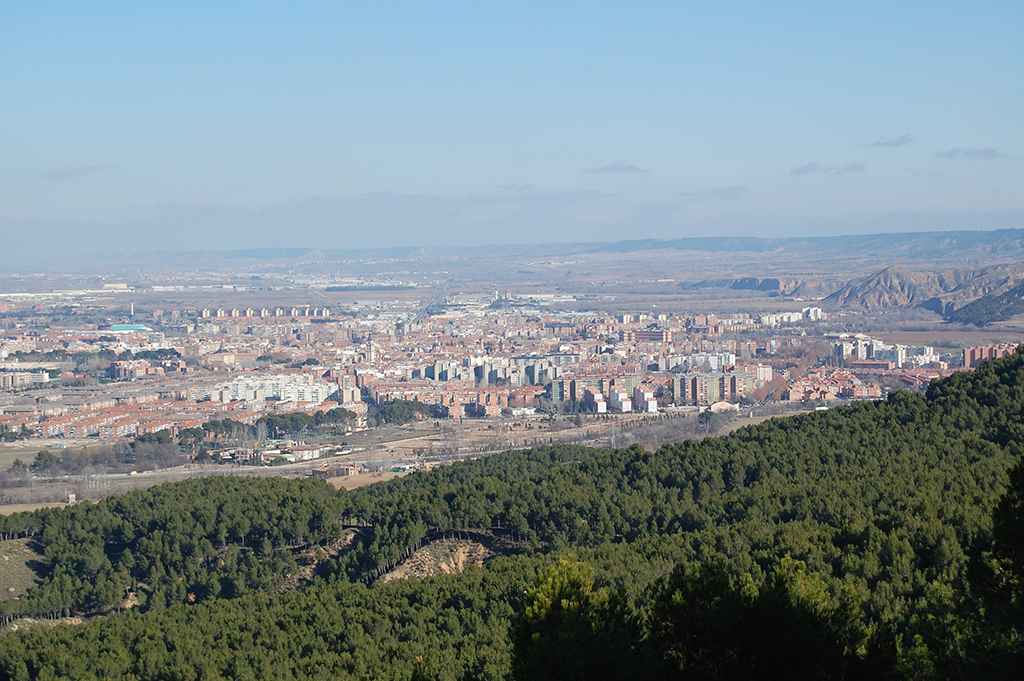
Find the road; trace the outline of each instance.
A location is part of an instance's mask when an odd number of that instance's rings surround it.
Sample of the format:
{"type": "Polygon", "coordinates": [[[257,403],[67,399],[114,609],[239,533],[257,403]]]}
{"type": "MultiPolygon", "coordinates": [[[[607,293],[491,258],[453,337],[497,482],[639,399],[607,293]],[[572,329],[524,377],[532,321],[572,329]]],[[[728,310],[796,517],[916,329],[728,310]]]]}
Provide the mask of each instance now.
{"type": "MultiPolygon", "coordinates": [[[[223,475],[304,477],[318,471],[344,466],[355,466],[367,472],[346,482],[333,482],[336,486],[348,488],[385,480],[395,476],[381,474],[396,469],[425,468],[553,443],[599,446],[623,446],[633,440],[649,446],[703,435],[673,429],[674,420],[694,420],[694,415],[647,417],[634,414],[613,416],[606,419],[590,417],[579,428],[566,418],[551,423],[544,419],[508,419],[468,420],[454,427],[461,431],[453,443],[452,433],[441,430],[452,426],[445,422],[424,421],[408,426],[383,428],[343,438],[350,447],[357,440],[363,449],[346,454],[309,461],[273,466],[248,466],[224,464],[193,464],[136,473],[106,473],[35,480],[27,498],[16,498],[6,505],[0,505],[0,513],[26,509],[24,504],[37,504],[66,498],[67,493],[74,491],[80,499],[94,499],[160,484],[204,476],[223,475]],[[650,429],[663,433],[650,440],[650,429]]],[[[747,410],[722,433],[765,420],[772,415],[748,416],[747,410]]]]}

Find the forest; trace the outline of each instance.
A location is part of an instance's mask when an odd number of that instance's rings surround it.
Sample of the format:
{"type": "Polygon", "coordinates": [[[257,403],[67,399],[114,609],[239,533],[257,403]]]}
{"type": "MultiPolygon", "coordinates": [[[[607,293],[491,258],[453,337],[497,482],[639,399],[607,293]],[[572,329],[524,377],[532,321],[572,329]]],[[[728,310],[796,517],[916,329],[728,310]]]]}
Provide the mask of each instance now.
{"type": "Polygon", "coordinates": [[[95,614],[118,609],[128,597],[141,610],[159,609],[171,604],[234,596],[272,585],[274,578],[297,568],[291,550],[325,542],[339,534],[339,496],[323,481],[224,477],[209,477],[126,494],[98,502],[5,517],[0,525],[0,536],[30,536],[39,544],[48,569],[44,580],[21,602],[3,602],[3,614],[95,614]]]}
{"type": "Polygon", "coordinates": [[[558,446],[492,456],[344,493],[314,481],[214,478],[159,487],[95,504],[0,518],[0,537],[31,537],[44,555],[40,584],[22,601],[5,603],[7,615],[106,614],[75,627],[27,628],[0,635],[0,671],[8,678],[523,678],[642,678],[745,679],[757,676],[833,679],[1017,679],[1024,662],[1024,352],[932,384],[924,396],[900,392],[889,399],[759,424],[723,437],[666,445],[655,451],[558,446]],[[374,580],[438,530],[487,532],[513,541],[519,551],[458,575],[379,584],[374,580]],[[299,550],[335,542],[347,526],[359,528],[351,545],[325,559],[301,589],[284,588],[299,550]],[[129,594],[138,604],[120,613],[129,594]]]}
{"type": "Polygon", "coordinates": [[[367,421],[374,425],[403,425],[422,418],[428,418],[433,415],[431,406],[417,401],[396,399],[382,401],[378,404],[371,403],[367,421]]]}

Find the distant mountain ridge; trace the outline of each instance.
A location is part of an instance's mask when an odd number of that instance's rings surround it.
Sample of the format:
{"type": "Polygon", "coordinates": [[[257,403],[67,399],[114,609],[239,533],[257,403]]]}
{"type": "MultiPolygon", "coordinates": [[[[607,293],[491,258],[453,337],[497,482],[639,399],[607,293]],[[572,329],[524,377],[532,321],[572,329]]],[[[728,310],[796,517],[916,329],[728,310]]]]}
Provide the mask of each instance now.
{"type": "Polygon", "coordinates": [[[1024,255],[1024,229],[1001,229],[984,231],[962,230],[809,237],[782,237],[774,238],[726,236],[718,237],[695,237],[665,240],[661,239],[632,240],[598,244],[566,245],[575,252],[596,252],[629,252],[662,249],[726,252],[757,252],[860,253],[877,253],[892,258],[911,257],[918,258],[973,253],[1004,256],[1024,255]]]}
{"type": "Polygon", "coordinates": [[[673,250],[706,252],[795,253],[822,254],[879,253],[891,258],[975,253],[1010,257],[1018,254],[1024,259],[1024,228],[1016,229],[939,231],[801,237],[704,236],[673,239],[641,239],[610,242],[577,242],[520,244],[442,245],[348,248],[256,248],[201,252],[236,258],[298,258],[316,255],[331,257],[360,257],[365,256],[404,257],[459,253],[473,254],[501,249],[503,255],[548,255],[555,246],[561,255],[578,255],[596,253],[628,253],[655,250],[673,250]]]}
{"type": "Polygon", "coordinates": [[[919,271],[896,266],[889,266],[865,276],[846,281],[827,277],[739,277],[682,282],[680,286],[683,290],[718,289],[759,292],[792,298],[820,298],[822,304],[834,308],[858,308],[871,311],[905,308],[920,308],[935,312],[952,321],[981,325],[1003,320],[1024,313],[1024,262],[969,269],[956,269],[919,271]]]}
{"type": "MultiPolygon", "coordinates": [[[[972,266],[1010,260],[1024,260],[1024,228],[1007,229],[913,232],[800,237],[702,236],[673,239],[641,239],[610,242],[554,241],[531,243],[503,243],[499,241],[475,244],[451,243],[436,239],[420,245],[392,246],[341,246],[334,244],[312,247],[299,244],[270,247],[255,243],[249,248],[188,250],[137,250],[129,248],[88,251],[87,268],[72,271],[100,271],[107,275],[116,267],[131,271],[156,265],[190,271],[197,267],[238,266],[251,262],[267,262],[276,266],[369,259],[398,260],[463,257],[483,258],[550,257],[554,252],[561,256],[596,256],[653,252],[689,254],[719,253],[763,259],[774,256],[812,263],[821,258],[838,261],[857,259],[896,261],[955,261],[954,266],[972,266]]],[[[0,263],[0,272],[69,271],[69,261],[81,269],[83,258],[67,261],[47,255],[44,259],[12,258],[0,263]]],[[[802,279],[807,292],[796,295],[819,296],[812,291],[817,278],[802,279]]],[[[788,276],[785,271],[776,269],[784,277],[788,276]]]]}
{"type": "Polygon", "coordinates": [[[757,291],[779,296],[809,298],[820,298],[844,284],[843,280],[831,278],[751,277],[740,277],[737,278],[713,279],[683,282],[679,285],[683,290],[720,289],[726,289],[748,291],[757,291]]]}
{"type": "Polygon", "coordinates": [[[955,320],[957,311],[982,299],[1004,296],[1024,282],[1024,263],[998,265],[972,270],[910,271],[895,267],[888,267],[862,278],[850,282],[823,299],[824,304],[840,307],[857,307],[870,310],[917,307],[930,310],[955,320]]]}

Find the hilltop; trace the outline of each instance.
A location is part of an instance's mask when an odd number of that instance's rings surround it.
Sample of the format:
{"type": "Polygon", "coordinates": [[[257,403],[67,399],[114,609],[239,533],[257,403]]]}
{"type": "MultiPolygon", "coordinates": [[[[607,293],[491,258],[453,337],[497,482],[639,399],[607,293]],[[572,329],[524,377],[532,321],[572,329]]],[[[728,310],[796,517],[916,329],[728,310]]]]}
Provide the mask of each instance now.
{"type": "Polygon", "coordinates": [[[1024,313],[1024,283],[1021,283],[1002,293],[992,293],[978,299],[954,311],[948,318],[952,321],[980,326],[985,326],[998,321],[1003,321],[1024,313]]]}
{"type": "Polygon", "coordinates": [[[683,282],[680,286],[683,290],[720,289],[727,289],[741,291],[756,291],[775,296],[802,298],[817,298],[826,295],[845,283],[843,280],[832,277],[737,277],[739,278],[716,279],[683,282]]]}
{"type": "Polygon", "coordinates": [[[1002,295],[1024,280],[1024,263],[996,265],[979,269],[934,271],[912,271],[892,265],[862,278],[851,281],[824,298],[824,303],[833,306],[856,307],[870,310],[919,307],[950,317],[958,309],[984,297],[1002,295]]]}

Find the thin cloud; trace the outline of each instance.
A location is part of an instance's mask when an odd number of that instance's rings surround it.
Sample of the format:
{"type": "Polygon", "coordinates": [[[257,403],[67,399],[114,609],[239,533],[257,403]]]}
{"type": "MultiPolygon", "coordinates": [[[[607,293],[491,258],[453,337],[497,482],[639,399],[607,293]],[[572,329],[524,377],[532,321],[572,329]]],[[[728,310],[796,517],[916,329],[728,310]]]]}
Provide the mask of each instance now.
{"type": "Polygon", "coordinates": [[[937,152],[936,157],[948,160],[993,160],[1006,159],[1010,157],[998,149],[991,147],[955,147],[937,152]]]}
{"type": "Polygon", "coordinates": [[[736,200],[741,198],[746,195],[749,191],[748,187],[744,185],[730,185],[698,190],[681,192],[680,197],[693,200],[707,199],[724,200],[736,200]]]}
{"type": "Polygon", "coordinates": [[[916,141],[912,134],[906,133],[901,135],[892,137],[882,137],[866,145],[868,148],[897,148],[907,146],[914,143],[916,141]]]}
{"type": "Polygon", "coordinates": [[[930,168],[925,168],[921,169],[912,169],[908,172],[912,177],[927,178],[933,179],[938,178],[945,177],[945,174],[930,168]]]}
{"type": "Polygon", "coordinates": [[[624,161],[615,161],[610,163],[584,169],[583,173],[590,174],[645,174],[649,170],[624,161]]]}
{"type": "Polygon", "coordinates": [[[461,200],[467,202],[481,204],[491,203],[520,204],[543,202],[557,203],[608,199],[617,196],[613,193],[590,189],[550,189],[537,187],[531,184],[520,185],[502,185],[497,193],[476,194],[464,196],[461,200]]]}
{"type": "Polygon", "coordinates": [[[509,183],[505,184],[499,185],[499,189],[506,192],[523,194],[524,193],[530,193],[536,191],[537,187],[533,184],[529,183],[509,183]]]}
{"type": "Polygon", "coordinates": [[[865,164],[858,162],[854,162],[837,165],[820,164],[816,162],[809,162],[794,168],[790,171],[790,175],[797,176],[824,175],[827,176],[841,176],[861,173],[865,171],[865,164]]]}
{"type": "Polygon", "coordinates": [[[110,166],[103,164],[82,164],[53,168],[47,171],[42,174],[43,179],[56,183],[76,181],[83,179],[108,170],[110,166]]]}

